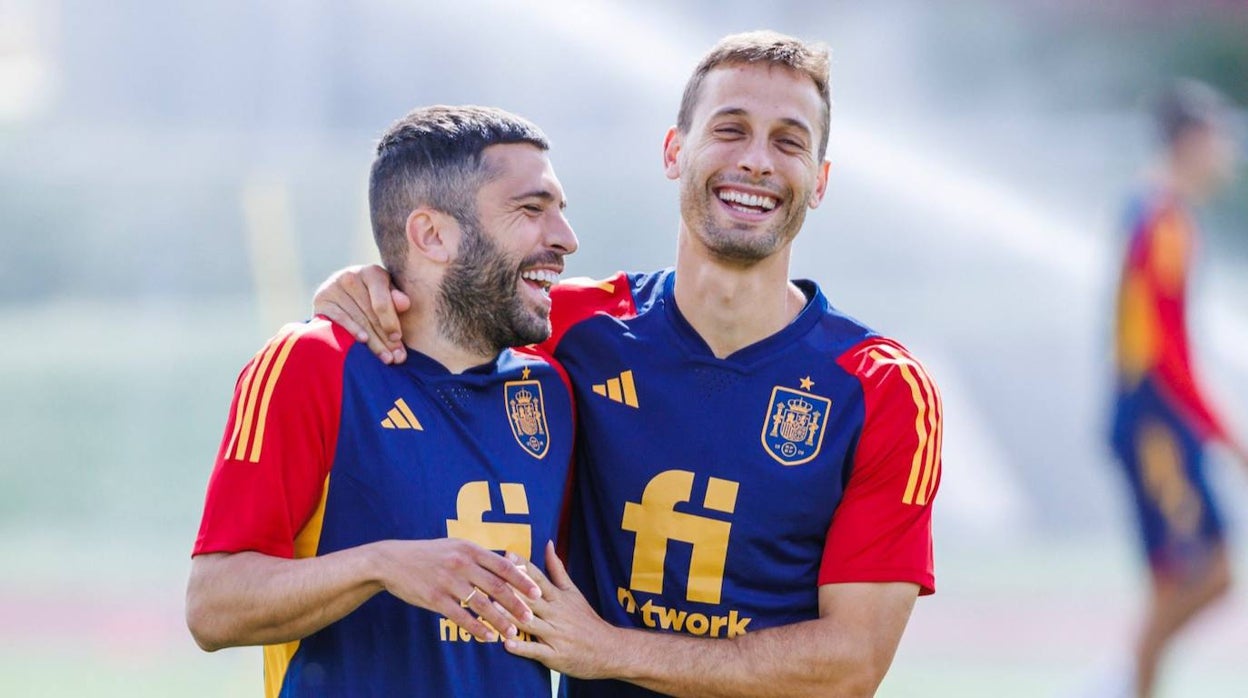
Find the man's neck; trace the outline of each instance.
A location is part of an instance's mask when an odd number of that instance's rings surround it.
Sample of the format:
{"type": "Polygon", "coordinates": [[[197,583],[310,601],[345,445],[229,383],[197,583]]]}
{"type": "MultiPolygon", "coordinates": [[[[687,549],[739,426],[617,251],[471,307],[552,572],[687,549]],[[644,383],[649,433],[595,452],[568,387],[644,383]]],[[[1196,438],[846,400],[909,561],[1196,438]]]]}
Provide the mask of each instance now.
{"type": "Polygon", "coordinates": [[[806,302],[804,294],[788,280],[790,247],[769,258],[746,267],[714,257],[682,227],[678,247],[675,288],[675,299],[681,313],[717,357],[722,358],[775,334],[788,325],[802,310],[806,302]]]}
{"type": "Polygon", "coordinates": [[[1173,156],[1165,159],[1155,170],[1153,177],[1185,207],[1197,206],[1202,203],[1207,196],[1195,183],[1194,178],[1188,174],[1180,161],[1173,156]]]}
{"type": "Polygon", "coordinates": [[[407,294],[412,300],[411,308],[399,316],[403,342],[409,348],[427,356],[440,364],[453,374],[458,374],[470,368],[491,362],[499,352],[488,353],[477,348],[469,347],[450,338],[442,329],[437,310],[437,287],[423,287],[418,290],[414,289],[407,294]]]}

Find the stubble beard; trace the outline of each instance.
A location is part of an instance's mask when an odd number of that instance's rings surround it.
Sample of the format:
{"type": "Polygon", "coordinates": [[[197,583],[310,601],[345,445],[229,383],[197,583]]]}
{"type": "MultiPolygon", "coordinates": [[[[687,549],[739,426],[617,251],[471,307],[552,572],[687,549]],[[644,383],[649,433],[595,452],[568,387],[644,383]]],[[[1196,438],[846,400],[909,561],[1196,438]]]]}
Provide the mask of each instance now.
{"type": "Polygon", "coordinates": [[[475,221],[461,221],[463,234],[459,256],[450,266],[439,288],[438,320],[442,333],[461,347],[486,355],[495,355],[507,347],[523,346],[544,341],[550,334],[549,318],[546,314],[527,309],[518,293],[519,271],[523,265],[522,261],[510,259],[480,228],[475,221]]]}
{"type": "Polygon", "coordinates": [[[805,208],[797,204],[791,190],[784,192],[782,217],[762,230],[743,224],[730,224],[726,226],[717,221],[716,207],[720,204],[710,181],[702,184],[690,179],[681,194],[681,213],[690,232],[702,242],[711,253],[722,261],[742,266],[751,266],[770,257],[795,237],[804,222],[805,208]]]}

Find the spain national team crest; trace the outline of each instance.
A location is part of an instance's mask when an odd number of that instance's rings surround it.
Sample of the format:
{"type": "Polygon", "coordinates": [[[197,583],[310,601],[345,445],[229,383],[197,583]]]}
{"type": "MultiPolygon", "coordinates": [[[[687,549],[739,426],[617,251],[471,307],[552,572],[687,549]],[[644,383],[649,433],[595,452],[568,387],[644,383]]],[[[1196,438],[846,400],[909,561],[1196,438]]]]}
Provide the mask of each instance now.
{"type": "Polygon", "coordinates": [[[507,412],[512,431],[517,441],[524,450],[534,457],[540,459],[546,455],[550,441],[544,405],[541,383],[536,380],[507,381],[504,387],[507,412]]]}
{"type": "Polygon", "coordinates": [[[831,406],[830,399],[796,389],[774,386],[764,423],[761,437],[763,446],[769,455],[781,464],[791,466],[803,464],[815,458],[820,451],[825,431],[826,420],[831,406]]]}

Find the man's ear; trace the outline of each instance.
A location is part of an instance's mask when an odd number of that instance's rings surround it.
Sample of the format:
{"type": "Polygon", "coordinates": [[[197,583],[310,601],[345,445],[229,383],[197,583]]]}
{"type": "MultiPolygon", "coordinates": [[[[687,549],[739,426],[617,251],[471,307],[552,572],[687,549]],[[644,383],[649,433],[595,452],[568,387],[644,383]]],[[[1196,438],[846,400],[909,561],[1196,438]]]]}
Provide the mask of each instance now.
{"type": "Polygon", "coordinates": [[[825,195],[828,182],[828,178],[831,164],[829,160],[825,159],[820,163],[819,167],[816,185],[812,191],[809,198],[808,205],[811,209],[815,209],[820,205],[825,195]]]}
{"type": "Polygon", "coordinates": [[[669,128],[664,139],[663,152],[664,171],[667,178],[674,180],[679,179],[680,175],[680,170],[678,162],[678,155],[682,146],[682,137],[677,127],[674,126],[669,128]]]}
{"type": "Polygon", "coordinates": [[[459,227],[454,218],[442,212],[423,206],[412,211],[406,220],[405,233],[411,252],[425,257],[432,261],[442,264],[448,263],[451,259],[459,238],[459,227]]]}

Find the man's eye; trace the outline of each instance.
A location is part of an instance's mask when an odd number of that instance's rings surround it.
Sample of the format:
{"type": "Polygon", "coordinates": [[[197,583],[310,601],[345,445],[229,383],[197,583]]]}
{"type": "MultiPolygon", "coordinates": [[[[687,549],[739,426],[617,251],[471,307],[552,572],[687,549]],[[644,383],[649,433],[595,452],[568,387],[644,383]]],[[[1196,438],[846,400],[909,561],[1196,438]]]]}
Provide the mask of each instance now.
{"type": "Polygon", "coordinates": [[[743,131],[737,127],[722,127],[715,129],[715,134],[733,136],[742,135],[743,131]]]}
{"type": "Polygon", "coordinates": [[[540,206],[531,204],[530,205],[526,205],[522,208],[527,212],[535,214],[541,214],[543,209],[540,206]]]}

